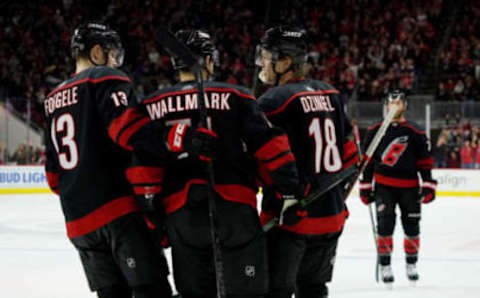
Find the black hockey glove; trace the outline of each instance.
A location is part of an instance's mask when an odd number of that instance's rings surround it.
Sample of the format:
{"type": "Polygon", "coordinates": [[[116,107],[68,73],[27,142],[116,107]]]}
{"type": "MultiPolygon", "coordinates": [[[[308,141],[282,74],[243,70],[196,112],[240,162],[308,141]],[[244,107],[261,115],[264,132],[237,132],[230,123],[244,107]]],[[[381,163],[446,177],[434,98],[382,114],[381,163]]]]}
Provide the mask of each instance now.
{"type": "Polygon", "coordinates": [[[216,133],[211,130],[202,127],[194,129],[185,124],[175,123],[168,133],[167,142],[169,150],[178,154],[178,159],[187,158],[185,157],[192,156],[197,157],[202,160],[209,162],[216,158],[218,137],[216,133]],[[183,155],[184,152],[189,154],[183,155]]]}
{"type": "Polygon", "coordinates": [[[436,190],[437,182],[436,180],[432,180],[430,181],[423,181],[421,191],[420,198],[420,202],[423,203],[428,203],[432,202],[435,198],[435,194],[436,190]]]}
{"type": "Polygon", "coordinates": [[[360,197],[361,201],[366,205],[367,205],[375,201],[375,195],[372,182],[364,182],[360,181],[359,185],[360,197]]]}

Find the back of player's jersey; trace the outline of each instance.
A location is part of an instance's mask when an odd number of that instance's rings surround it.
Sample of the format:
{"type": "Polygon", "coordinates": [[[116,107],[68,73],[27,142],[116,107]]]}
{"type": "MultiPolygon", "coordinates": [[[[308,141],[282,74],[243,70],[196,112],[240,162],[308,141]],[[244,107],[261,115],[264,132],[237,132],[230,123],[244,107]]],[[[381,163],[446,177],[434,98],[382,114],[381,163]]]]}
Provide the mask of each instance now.
{"type": "MultiPolygon", "coordinates": [[[[267,133],[271,133],[265,123],[266,119],[258,108],[254,97],[248,89],[220,82],[209,82],[204,84],[205,103],[208,113],[207,122],[218,136],[217,159],[214,163],[216,184],[244,185],[254,188],[254,173],[253,168],[254,164],[247,153],[247,149],[254,153],[267,137],[267,133]],[[264,132],[265,137],[261,137],[264,132]]],[[[152,120],[164,122],[169,125],[176,123],[184,123],[195,127],[198,123],[200,114],[198,110],[199,100],[195,82],[184,82],[169,88],[161,90],[145,98],[143,102],[149,115],[152,120]]],[[[182,189],[194,179],[205,179],[205,165],[195,159],[187,159],[180,160],[173,166],[168,167],[165,174],[164,191],[167,196],[182,189]]]]}
{"type": "MultiPolygon", "coordinates": [[[[129,160],[129,153],[114,143],[109,136],[107,119],[112,117],[116,112],[105,107],[105,97],[115,105],[115,99],[118,105],[126,105],[127,98],[132,91],[130,87],[129,79],[120,72],[104,67],[92,67],[76,75],[62,84],[50,93],[45,101],[45,112],[47,120],[46,140],[47,152],[47,171],[58,176],[58,189],[67,223],[82,218],[115,199],[130,196],[130,187],[124,175],[126,164],[129,160]],[[114,97],[109,98],[112,81],[116,85],[114,97]]],[[[117,215],[109,214],[97,214],[96,220],[100,221],[107,217],[117,215]]]]}
{"type": "Polygon", "coordinates": [[[318,181],[322,176],[335,173],[341,170],[343,166],[342,158],[346,133],[351,129],[344,113],[344,108],[338,96],[338,91],[326,83],[310,80],[304,80],[278,87],[272,88],[259,98],[259,105],[273,124],[280,127],[286,131],[296,160],[300,178],[304,182],[318,181]]]}

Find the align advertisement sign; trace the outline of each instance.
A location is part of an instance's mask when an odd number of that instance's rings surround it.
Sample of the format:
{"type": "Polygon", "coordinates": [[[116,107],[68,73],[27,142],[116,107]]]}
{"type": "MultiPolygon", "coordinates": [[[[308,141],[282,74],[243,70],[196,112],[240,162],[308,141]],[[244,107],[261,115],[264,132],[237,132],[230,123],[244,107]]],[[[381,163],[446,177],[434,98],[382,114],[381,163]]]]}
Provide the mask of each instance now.
{"type": "MultiPolygon", "coordinates": [[[[46,177],[43,166],[0,166],[0,194],[43,193],[50,193],[46,177]]],[[[480,197],[480,170],[463,169],[437,169],[433,171],[433,177],[438,180],[437,196],[463,196],[480,197]]],[[[358,191],[355,189],[354,193],[358,194],[358,191]]]]}

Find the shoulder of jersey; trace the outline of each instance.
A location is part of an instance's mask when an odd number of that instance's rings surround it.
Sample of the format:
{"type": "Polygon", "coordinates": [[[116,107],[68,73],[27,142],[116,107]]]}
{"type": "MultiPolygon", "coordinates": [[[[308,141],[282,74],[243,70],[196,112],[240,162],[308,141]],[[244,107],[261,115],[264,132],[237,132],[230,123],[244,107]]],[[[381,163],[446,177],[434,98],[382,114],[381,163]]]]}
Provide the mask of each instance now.
{"type": "Polygon", "coordinates": [[[253,92],[249,88],[242,86],[227,83],[223,82],[211,81],[205,83],[204,88],[208,91],[218,91],[220,92],[225,91],[223,92],[228,91],[232,92],[241,97],[249,99],[255,99],[253,92]]]}
{"type": "Polygon", "coordinates": [[[266,113],[275,113],[282,110],[294,99],[303,94],[315,93],[336,94],[340,93],[334,87],[322,81],[312,80],[307,80],[298,82],[292,83],[270,88],[259,98],[259,104],[266,113]]]}
{"type": "MultiPolygon", "coordinates": [[[[203,87],[205,91],[231,92],[232,92],[241,97],[254,100],[255,98],[250,89],[240,86],[226,83],[218,82],[205,82],[203,87]]],[[[147,103],[151,101],[155,101],[169,94],[176,94],[194,92],[193,90],[196,90],[197,86],[195,82],[190,84],[182,84],[182,83],[160,89],[144,97],[143,102],[147,103]]]]}
{"type": "Polygon", "coordinates": [[[412,121],[407,120],[407,121],[400,123],[400,126],[408,128],[418,134],[424,134],[426,133],[424,128],[418,124],[412,121]]]}
{"type": "Polygon", "coordinates": [[[85,74],[87,76],[95,82],[96,81],[109,80],[116,80],[114,79],[122,80],[126,80],[130,81],[130,79],[125,73],[120,70],[113,68],[105,66],[97,66],[89,68],[85,74]]]}
{"type": "Polygon", "coordinates": [[[370,130],[368,131],[376,129],[381,126],[381,125],[383,121],[382,120],[378,120],[374,122],[374,124],[368,127],[367,130],[370,130]]]}

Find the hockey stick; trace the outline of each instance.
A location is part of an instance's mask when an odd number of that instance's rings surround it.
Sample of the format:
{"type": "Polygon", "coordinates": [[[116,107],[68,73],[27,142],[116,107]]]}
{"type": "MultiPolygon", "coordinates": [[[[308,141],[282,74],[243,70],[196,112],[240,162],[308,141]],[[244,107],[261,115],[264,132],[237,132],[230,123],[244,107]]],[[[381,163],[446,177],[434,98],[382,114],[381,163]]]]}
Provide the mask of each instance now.
{"type": "MultiPolygon", "coordinates": [[[[348,187],[344,199],[348,198],[356,182],[367,166],[369,162],[392,120],[399,107],[394,106],[386,116],[368,148],[367,151],[362,160],[358,170],[357,171],[354,165],[342,171],[323,180],[323,181],[319,187],[320,190],[313,195],[299,201],[298,203],[304,208],[319,198],[335,186],[339,184],[345,179],[354,175],[354,178],[348,187]]],[[[274,218],[268,222],[263,227],[264,231],[268,231],[278,223],[278,219],[274,218]]]]}
{"type": "MultiPolygon", "coordinates": [[[[377,225],[376,225],[373,213],[372,205],[370,204],[368,205],[369,211],[369,215],[371,224],[373,239],[374,237],[374,244],[376,249],[376,253],[377,257],[376,256],[375,273],[375,279],[378,284],[379,280],[379,261],[378,246],[378,242],[377,225]]],[[[353,126],[353,127],[355,142],[357,146],[360,157],[362,156],[361,150],[360,137],[357,123],[356,122],[353,126]]]]}
{"type": "MultiPolygon", "coordinates": [[[[207,110],[205,105],[205,101],[203,85],[203,76],[202,71],[204,67],[204,60],[198,58],[164,26],[158,26],[155,31],[155,35],[158,41],[170,55],[180,58],[184,63],[188,65],[195,75],[198,90],[199,100],[198,104],[200,116],[198,126],[203,127],[211,128],[207,120],[207,110]]],[[[226,292],[224,278],[224,269],[223,262],[220,239],[217,226],[218,226],[214,187],[215,183],[213,165],[213,161],[206,164],[208,177],[207,184],[208,208],[209,212],[210,230],[210,234],[212,241],[213,254],[216,278],[217,298],[226,298],[226,292]]]]}
{"type": "MultiPolygon", "coordinates": [[[[299,200],[298,204],[302,207],[306,207],[323,196],[326,193],[356,173],[357,169],[355,165],[353,165],[348,168],[336,174],[332,175],[321,181],[321,182],[318,186],[319,191],[316,192],[306,198],[299,200]]],[[[263,226],[263,230],[266,232],[273,228],[273,227],[279,223],[279,218],[274,218],[268,222],[263,226]]]]}

